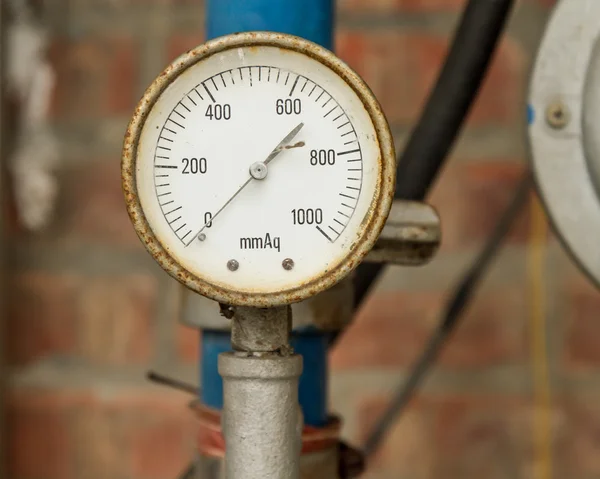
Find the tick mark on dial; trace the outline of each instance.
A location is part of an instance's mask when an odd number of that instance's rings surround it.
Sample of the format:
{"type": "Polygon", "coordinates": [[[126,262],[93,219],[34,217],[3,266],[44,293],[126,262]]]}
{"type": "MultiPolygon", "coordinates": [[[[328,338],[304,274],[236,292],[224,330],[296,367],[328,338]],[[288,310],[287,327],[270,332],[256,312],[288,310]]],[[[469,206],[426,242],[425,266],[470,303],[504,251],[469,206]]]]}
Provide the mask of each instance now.
{"type": "Polygon", "coordinates": [[[333,243],[333,241],[329,235],[319,226],[316,226],[316,229],[332,243],[333,243]]]}
{"type": "Polygon", "coordinates": [[[339,236],[340,234],[340,233],[336,231],[333,227],[329,226],[327,227],[330,229],[339,236]]]}
{"type": "Polygon", "coordinates": [[[351,150],[343,152],[337,152],[338,157],[339,156],[353,153],[358,152],[360,152],[360,149],[353,149],[355,150],[351,150]]]}
{"type": "Polygon", "coordinates": [[[176,211],[180,210],[183,207],[181,206],[178,207],[166,213],[165,212],[165,216],[166,216],[175,212],[176,211]]]}
{"type": "Polygon", "coordinates": [[[214,97],[208,89],[204,83],[202,83],[203,86],[209,96],[213,102],[217,102],[216,101],[214,97]]]}
{"type": "Polygon", "coordinates": [[[334,108],[333,108],[324,115],[324,119],[325,118],[335,110],[338,106],[336,106],[338,105],[334,106],[334,108]]]}
{"type": "Polygon", "coordinates": [[[291,90],[289,94],[290,98],[292,96],[295,89],[298,83],[300,77],[298,75],[296,79],[294,82],[291,90]]]}
{"type": "Polygon", "coordinates": [[[168,118],[168,121],[170,121],[176,125],[183,129],[185,129],[185,127],[177,122],[170,118],[168,118]]]}
{"type": "Polygon", "coordinates": [[[340,196],[355,200],[356,200],[356,198],[345,194],[343,193],[339,193],[340,196]]]}

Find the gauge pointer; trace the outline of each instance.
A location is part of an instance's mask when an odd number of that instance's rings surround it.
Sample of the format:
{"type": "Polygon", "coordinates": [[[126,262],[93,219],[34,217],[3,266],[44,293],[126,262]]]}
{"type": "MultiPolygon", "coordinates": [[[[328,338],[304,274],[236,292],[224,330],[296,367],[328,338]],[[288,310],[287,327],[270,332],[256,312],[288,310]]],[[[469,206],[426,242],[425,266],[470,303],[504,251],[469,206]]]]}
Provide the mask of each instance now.
{"type": "Polygon", "coordinates": [[[286,149],[286,145],[296,136],[303,127],[305,123],[301,123],[292,130],[273,150],[263,162],[267,166],[282,150],[286,149]]]}
{"type": "Polygon", "coordinates": [[[253,179],[262,180],[267,176],[268,170],[267,165],[285,149],[294,148],[304,146],[303,142],[296,143],[295,145],[287,145],[300,131],[305,124],[301,122],[289,133],[284,138],[272,151],[263,162],[256,162],[251,165],[249,169],[250,173],[250,177],[244,182],[227,202],[214,214],[210,220],[205,223],[202,227],[192,238],[186,245],[186,247],[190,245],[215,218],[229,205],[239,194],[253,179]]]}

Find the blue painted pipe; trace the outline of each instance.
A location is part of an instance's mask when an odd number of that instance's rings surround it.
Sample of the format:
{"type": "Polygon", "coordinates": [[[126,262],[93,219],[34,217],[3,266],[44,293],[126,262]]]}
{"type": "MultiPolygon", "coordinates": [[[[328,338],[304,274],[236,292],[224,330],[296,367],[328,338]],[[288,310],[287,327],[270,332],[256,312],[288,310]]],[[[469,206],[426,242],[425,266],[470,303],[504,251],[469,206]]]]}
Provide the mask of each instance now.
{"type": "Polygon", "coordinates": [[[331,50],[333,45],[334,0],[207,0],[207,15],[206,32],[209,39],[237,32],[248,31],[271,31],[292,34],[319,44],[331,50]]]}
{"type": "MultiPolygon", "coordinates": [[[[334,0],[207,0],[206,9],[206,30],[208,39],[243,31],[271,31],[296,35],[321,45],[329,50],[333,49],[334,0]]],[[[303,356],[304,365],[299,387],[299,400],[304,416],[305,423],[310,426],[321,427],[327,423],[328,416],[327,409],[327,349],[330,335],[311,329],[293,332],[291,344],[295,351],[303,356]]],[[[202,349],[200,366],[202,390],[201,401],[208,406],[217,409],[222,409],[223,403],[222,381],[217,369],[217,360],[220,353],[231,350],[230,337],[228,332],[204,330],[202,334],[201,345],[202,349]]]]}
{"type": "MultiPolygon", "coordinates": [[[[299,402],[303,410],[304,420],[306,424],[317,427],[325,426],[328,420],[327,405],[327,380],[328,376],[327,361],[328,335],[315,331],[293,332],[290,342],[295,352],[303,356],[303,373],[300,379],[299,390],[299,402]]],[[[202,345],[201,380],[202,388],[201,399],[204,404],[214,409],[222,409],[223,403],[222,379],[217,370],[217,359],[219,354],[231,350],[230,333],[225,331],[213,331],[205,330],[202,334],[202,345]]]]}

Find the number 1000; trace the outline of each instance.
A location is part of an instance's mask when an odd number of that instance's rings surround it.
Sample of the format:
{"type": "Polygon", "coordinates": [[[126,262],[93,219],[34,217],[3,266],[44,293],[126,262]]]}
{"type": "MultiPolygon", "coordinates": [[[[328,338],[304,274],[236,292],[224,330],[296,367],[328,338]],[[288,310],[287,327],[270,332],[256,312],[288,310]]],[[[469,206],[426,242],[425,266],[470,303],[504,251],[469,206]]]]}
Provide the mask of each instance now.
{"type": "Polygon", "coordinates": [[[321,224],[323,220],[323,213],[322,209],[318,208],[315,209],[309,208],[305,209],[292,209],[293,223],[295,225],[302,225],[306,224],[310,225],[315,224],[321,224]]]}

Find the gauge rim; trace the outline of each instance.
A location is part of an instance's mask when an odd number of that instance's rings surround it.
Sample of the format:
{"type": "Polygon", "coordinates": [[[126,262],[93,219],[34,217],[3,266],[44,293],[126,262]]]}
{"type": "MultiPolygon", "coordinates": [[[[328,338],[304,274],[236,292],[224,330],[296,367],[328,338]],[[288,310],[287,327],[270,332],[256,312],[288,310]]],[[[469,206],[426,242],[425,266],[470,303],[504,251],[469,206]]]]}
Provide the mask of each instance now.
{"type": "Polygon", "coordinates": [[[600,25],[597,21],[600,6],[597,2],[587,1],[563,0],[557,4],[545,32],[538,51],[529,88],[529,103],[531,117],[527,134],[530,165],[534,174],[538,193],[550,221],[561,243],[571,258],[595,285],[600,285],[600,255],[594,240],[600,235],[600,193],[593,174],[586,146],[585,109],[585,98],[590,64],[596,43],[600,41],[600,25]],[[558,103],[566,107],[570,120],[564,127],[554,128],[549,125],[546,116],[548,106],[558,103]],[[575,56],[571,54],[575,50],[579,53],[575,56]]]}
{"type": "Polygon", "coordinates": [[[307,40],[292,35],[270,32],[244,32],[213,39],[178,57],[158,76],[144,94],[137,107],[126,131],[121,162],[122,184],[127,210],[137,235],[148,251],[165,271],[193,291],[224,304],[259,307],[273,307],[302,301],[333,286],[355,269],[375,244],[389,214],[394,194],[396,162],[392,135],[382,109],[374,95],[359,75],[331,52],[307,40]],[[321,63],[343,79],[355,92],[365,108],[373,124],[379,145],[379,167],[380,174],[375,187],[375,194],[367,213],[358,230],[358,238],[336,266],[292,288],[274,292],[243,292],[212,283],[188,270],[172,256],[155,234],[148,222],[141,205],[137,189],[136,173],[138,157],[138,144],[146,121],[154,105],[167,87],[189,68],[213,55],[235,48],[259,46],[276,47],[304,54],[321,63]]]}

